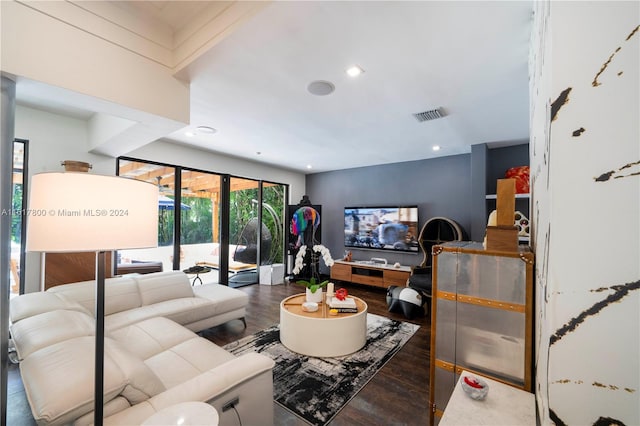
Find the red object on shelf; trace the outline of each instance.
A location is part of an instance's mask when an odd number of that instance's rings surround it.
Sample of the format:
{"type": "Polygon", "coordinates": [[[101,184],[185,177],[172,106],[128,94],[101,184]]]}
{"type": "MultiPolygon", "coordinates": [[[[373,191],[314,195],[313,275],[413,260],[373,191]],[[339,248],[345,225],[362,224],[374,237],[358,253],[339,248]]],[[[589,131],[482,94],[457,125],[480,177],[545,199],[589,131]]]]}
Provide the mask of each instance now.
{"type": "Polygon", "coordinates": [[[521,194],[530,193],[530,170],[529,166],[520,166],[508,169],[505,174],[505,178],[511,178],[515,179],[516,183],[516,193],[521,194]]]}
{"type": "Polygon", "coordinates": [[[335,291],[335,297],[340,300],[345,300],[348,294],[346,289],[345,288],[341,288],[335,291]]]}

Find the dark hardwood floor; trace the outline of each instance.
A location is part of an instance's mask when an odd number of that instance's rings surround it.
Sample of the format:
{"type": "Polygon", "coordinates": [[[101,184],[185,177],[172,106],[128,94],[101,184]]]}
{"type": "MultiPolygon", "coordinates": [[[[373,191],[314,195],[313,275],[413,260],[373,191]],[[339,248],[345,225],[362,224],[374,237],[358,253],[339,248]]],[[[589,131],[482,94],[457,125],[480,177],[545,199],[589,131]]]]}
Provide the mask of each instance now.
{"type": "MultiPolygon", "coordinates": [[[[429,376],[430,318],[424,317],[409,321],[401,314],[390,313],[387,309],[385,289],[341,283],[350,293],[367,301],[369,312],[398,320],[411,322],[421,326],[410,340],[338,414],[330,424],[335,425],[427,425],[429,421],[429,412],[428,408],[429,376]]],[[[240,321],[234,321],[207,330],[200,334],[221,346],[278,323],[279,319],[279,304],[281,300],[290,295],[302,292],[303,287],[293,284],[275,285],[277,286],[253,285],[239,288],[250,296],[246,330],[240,321]]],[[[305,425],[307,424],[275,403],[275,425],[305,425]]]]}
{"type": "MultiPolygon", "coordinates": [[[[345,425],[427,425],[429,420],[428,400],[429,374],[430,321],[427,316],[410,321],[421,326],[410,340],[338,414],[330,424],[334,426],[345,425]]],[[[269,286],[257,284],[238,288],[248,294],[250,299],[245,328],[241,321],[234,321],[200,332],[202,336],[221,346],[252,334],[279,322],[279,304],[281,300],[290,295],[302,292],[303,287],[293,284],[269,286]]],[[[21,384],[17,366],[11,366],[8,402],[8,425],[29,425],[34,424],[21,384]]],[[[350,293],[367,301],[370,313],[376,314],[403,321],[408,321],[402,314],[395,314],[387,311],[386,294],[385,290],[370,287],[341,283],[350,293]]],[[[274,425],[306,425],[306,423],[278,405],[274,404],[275,418],[274,425]]]]}

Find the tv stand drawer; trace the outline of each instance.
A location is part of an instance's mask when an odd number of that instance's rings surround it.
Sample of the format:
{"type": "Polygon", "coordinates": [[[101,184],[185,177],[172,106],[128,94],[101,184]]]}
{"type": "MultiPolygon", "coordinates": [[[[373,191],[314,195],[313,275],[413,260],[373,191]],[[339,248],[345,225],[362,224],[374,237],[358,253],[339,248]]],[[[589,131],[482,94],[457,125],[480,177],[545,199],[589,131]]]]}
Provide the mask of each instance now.
{"type": "Polygon", "coordinates": [[[352,274],[352,279],[350,280],[354,283],[364,284],[367,285],[379,287],[385,287],[384,282],[382,277],[371,276],[367,275],[360,275],[352,274]]]}
{"type": "Polygon", "coordinates": [[[335,263],[331,268],[330,275],[331,279],[339,280],[344,281],[351,281],[351,266],[345,264],[335,263]]]}
{"type": "Polygon", "coordinates": [[[405,286],[410,275],[410,272],[402,271],[388,270],[384,270],[384,281],[387,287],[393,285],[399,286],[405,286]]]}
{"type": "Polygon", "coordinates": [[[336,261],[331,268],[331,279],[378,287],[386,288],[393,285],[400,286],[405,286],[411,272],[409,267],[405,266],[400,270],[382,266],[364,265],[354,262],[336,261]]]}

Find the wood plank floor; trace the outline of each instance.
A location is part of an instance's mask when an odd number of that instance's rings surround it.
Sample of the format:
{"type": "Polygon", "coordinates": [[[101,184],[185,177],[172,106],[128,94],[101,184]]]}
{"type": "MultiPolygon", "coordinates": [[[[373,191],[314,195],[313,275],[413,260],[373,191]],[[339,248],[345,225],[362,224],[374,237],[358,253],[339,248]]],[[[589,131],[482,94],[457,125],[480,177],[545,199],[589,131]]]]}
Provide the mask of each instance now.
{"type": "MultiPolygon", "coordinates": [[[[338,414],[330,424],[334,426],[345,425],[428,425],[429,419],[428,401],[429,377],[430,320],[427,316],[409,321],[403,315],[388,312],[386,301],[386,290],[342,283],[348,292],[366,301],[369,307],[369,312],[398,320],[411,322],[421,326],[410,340],[338,414]]],[[[278,323],[279,319],[279,304],[281,300],[290,295],[302,292],[304,288],[294,283],[274,286],[254,285],[239,288],[250,296],[246,330],[240,321],[235,321],[207,330],[200,334],[219,345],[224,345],[278,323]]],[[[294,415],[282,408],[276,403],[274,425],[307,425],[294,415]]]]}
{"type": "MultiPolygon", "coordinates": [[[[427,316],[410,321],[421,326],[410,340],[338,414],[330,424],[334,426],[347,425],[427,425],[429,420],[428,400],[429,374],[430,321],[427,316]]],[[[304,288],[294,284],[267,286],[258,284],[238,288],[249,295],[250,302],[248,308],[246,329],[240,321],[232,321],[199,333],[204,337],[221,346],[271,326],[279,322],[279,304],[281,300],[290,295],[303,292],[304,288]]],[[[17,366],[11,366],[8,401],[8,424],[21,425],[30,425],[34,424],[21,384],[17,366]]],[[[403,315],[387,312],[386,291],[382,289],[342,283],[349,293],[365,300],[369,307],[369,312],[398,320],[408,321],[403,315]]],[[[307,424],[275,403],[275,418],[273,423],[277,426],[292,425],[305,425],[307,424]]]]}

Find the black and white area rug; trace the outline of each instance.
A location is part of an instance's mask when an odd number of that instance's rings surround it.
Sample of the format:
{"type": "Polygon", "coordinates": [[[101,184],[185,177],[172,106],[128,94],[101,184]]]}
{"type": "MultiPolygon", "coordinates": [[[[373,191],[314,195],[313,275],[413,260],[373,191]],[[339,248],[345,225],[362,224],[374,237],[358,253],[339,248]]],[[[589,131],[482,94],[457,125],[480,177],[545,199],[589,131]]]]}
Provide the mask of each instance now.
{"type": "Polygon", "coordinates": [[[326,425],[374,376],[402,347],[418,329],[418,325],[389,319],[378,315],[367,314],[367,341],[363,349],[353,354],[341,357],[329,358],[316,358],[302,355],[292,352],[282,345],[279,339],[279,326],[276,325],[235,342],[228,344],[223,348],[236,355],[251,352],[259,352],[272,358],[276,364],[273,371],[274,389],[274,400],[282,406],[313,425],[326,425]]]}

